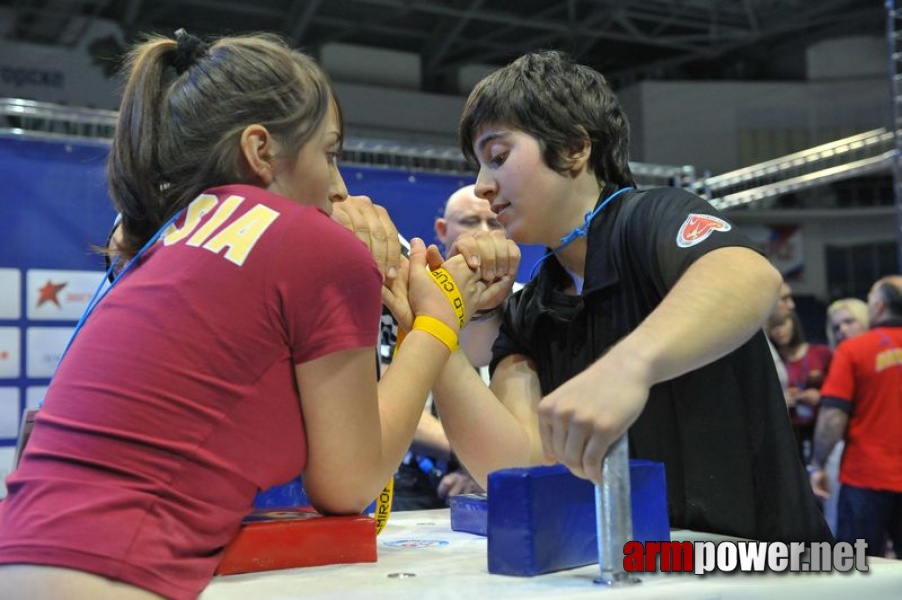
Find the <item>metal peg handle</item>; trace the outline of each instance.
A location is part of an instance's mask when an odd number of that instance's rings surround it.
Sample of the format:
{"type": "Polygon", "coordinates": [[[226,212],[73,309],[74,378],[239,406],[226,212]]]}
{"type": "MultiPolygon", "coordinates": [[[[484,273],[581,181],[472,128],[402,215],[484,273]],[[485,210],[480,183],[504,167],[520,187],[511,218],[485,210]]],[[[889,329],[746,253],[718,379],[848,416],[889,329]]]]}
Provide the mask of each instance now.
{"type": "Polygon", "coordinates": [[[630,480],[628,450],[628,436],[625,434],[610,447],[602,463],[603,484],[596,486],[596,520],[600,577],[594,582],[610,586],[624,585],[639,582],[623,569],[623,548],[632,537],[632,521],[630,495],[630,480]]]}

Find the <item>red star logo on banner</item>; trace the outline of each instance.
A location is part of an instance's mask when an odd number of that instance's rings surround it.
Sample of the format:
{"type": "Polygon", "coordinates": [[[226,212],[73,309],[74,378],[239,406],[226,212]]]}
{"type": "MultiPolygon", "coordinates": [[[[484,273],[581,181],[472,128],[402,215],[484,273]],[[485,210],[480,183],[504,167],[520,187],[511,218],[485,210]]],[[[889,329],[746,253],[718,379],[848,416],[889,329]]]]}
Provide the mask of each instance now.
{"type": "Polygon", "coordinates": [[[51,280],[48,280],[46,284],[38,290],[39,292],[39,297],[37,303],[37,308],[48,302],[53,302],[58,308],[62,308],[58,299],[58,295],[61,290],[66,287],[67,283],[54,284],[51,280]]]}

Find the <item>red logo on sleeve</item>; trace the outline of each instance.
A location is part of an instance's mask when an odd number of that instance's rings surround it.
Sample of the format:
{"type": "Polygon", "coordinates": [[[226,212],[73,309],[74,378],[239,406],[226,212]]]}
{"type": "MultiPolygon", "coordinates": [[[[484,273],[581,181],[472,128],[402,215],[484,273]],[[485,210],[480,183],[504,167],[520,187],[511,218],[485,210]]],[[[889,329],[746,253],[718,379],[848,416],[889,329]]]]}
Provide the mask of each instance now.
{"type": "Polygon", "coordinates": [[[697,214],[692,213],[688,216],[679,229],[676,239],[677,245],[682,248],[687,248],[698,244],[707,239],[713,232],[718,231],[726,232],[731,230],[732,226],[728,223],[720,218],[709,215],[697,214]]]}

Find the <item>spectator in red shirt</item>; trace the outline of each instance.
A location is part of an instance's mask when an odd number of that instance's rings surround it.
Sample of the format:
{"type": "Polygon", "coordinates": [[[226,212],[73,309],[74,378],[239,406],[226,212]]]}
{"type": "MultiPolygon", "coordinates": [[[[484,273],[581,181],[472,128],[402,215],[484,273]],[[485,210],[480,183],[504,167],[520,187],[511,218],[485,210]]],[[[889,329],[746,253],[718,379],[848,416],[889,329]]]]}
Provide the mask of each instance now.
{"type": "MultiPolygon", "coordinates": [[[[868,332],[868,305],[860,299],[851,297],[837,300],[830,304],[827,310],[826,334],[831,350],[835,351],[841,341],[868,332]]],[[[839,468],[844,447],[844,441],[840,440],[830,454],[824,466],[832,492],[829,498],[823,501],[823,510],[825,519],[833,532],[836,532],[837,509],[840,486],[839,479],[839,468]]]]}
{"type": "Polygon", "coordinates": [[[838,346],[826,381],[822,388],[821,412],[817,422],[811,480],[815,494],[826,499],[832,494],[823,465],[836,443],[844,437],[846,446],[840,471],[841,488],[838,508],[837,539],[850,542],[861,537],[867,541],[869,555],[884,556],[888,534],[894,540],[902,539],[902,441],[902,275],[883,277],[875,283],[868,296],[869,319],[872,328],[868,333],[846,340],[838,346]]]}

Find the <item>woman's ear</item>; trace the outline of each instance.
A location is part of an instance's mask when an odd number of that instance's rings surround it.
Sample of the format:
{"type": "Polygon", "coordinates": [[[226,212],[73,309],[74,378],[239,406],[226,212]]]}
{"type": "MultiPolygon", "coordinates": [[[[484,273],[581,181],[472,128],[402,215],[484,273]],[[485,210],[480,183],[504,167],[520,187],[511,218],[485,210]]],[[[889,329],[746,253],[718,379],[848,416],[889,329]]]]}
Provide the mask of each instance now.
{"type": "Polygon", "coordinates": [[[569,169],[573,175],[585,168],[588,170],[588,165],[592,150],[592,145],[587,132],[580,127],[581,132],[584,134],[578,143],[569,150],[566,157],[569,169]]]}
{"type": "Polygon", "coordinates": [[[240,139],[240,146],[243,165],[249,173],[259,179],[265,187],[272,183],[274,176],[272,161],[277,155],[278,143],[263,125],[253,124],[248,126],[242,131],[240,139]]]}

